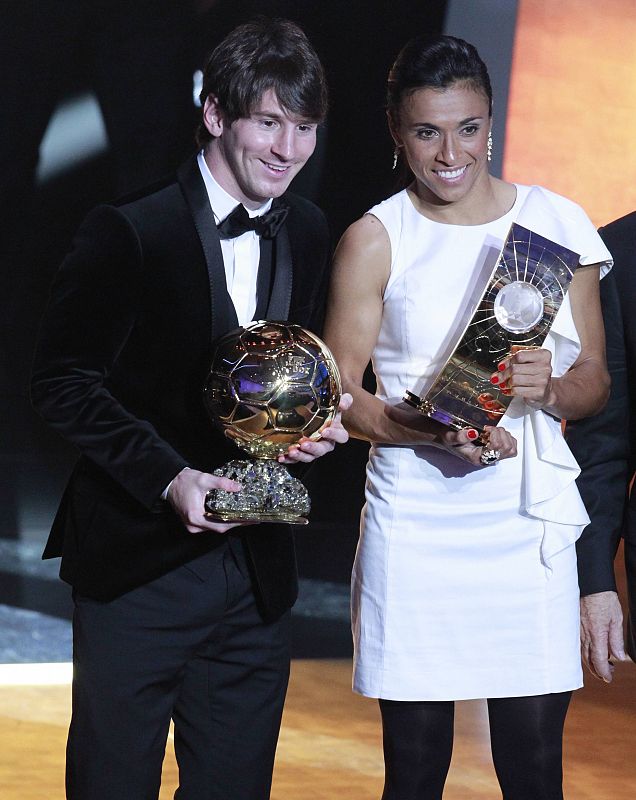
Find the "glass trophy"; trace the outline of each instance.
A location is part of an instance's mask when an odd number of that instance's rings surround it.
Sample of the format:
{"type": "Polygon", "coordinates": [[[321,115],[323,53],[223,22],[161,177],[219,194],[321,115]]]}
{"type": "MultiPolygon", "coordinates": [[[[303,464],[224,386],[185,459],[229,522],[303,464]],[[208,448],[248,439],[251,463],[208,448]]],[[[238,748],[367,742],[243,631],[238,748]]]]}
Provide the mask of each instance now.
{"type": "Polygon", "coordinates": [[[404,398],[405,402],[427,416],[456,429],[471,427],[483,432],[485,425],[497,425],[513,398],[503,393],[489,381],[501,360],[521,349],[541,347],[564,298],[580,258],[578,254],[518,224],[513,223],[488,283],[475,312],[463,331],[452,354],[430,388],[421,396],[408,391],[404,398]]]}

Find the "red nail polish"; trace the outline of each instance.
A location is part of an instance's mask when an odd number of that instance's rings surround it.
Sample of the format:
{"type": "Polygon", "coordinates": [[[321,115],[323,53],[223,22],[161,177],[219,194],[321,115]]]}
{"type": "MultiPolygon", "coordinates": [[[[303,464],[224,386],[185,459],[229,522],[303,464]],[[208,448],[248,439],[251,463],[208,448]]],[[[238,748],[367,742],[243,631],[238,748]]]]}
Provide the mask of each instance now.
{"type": "Polygon", "coordinates": [[[502,362],[498,364],[498,370],[500,371],[504,371],[506,368],[506,364],[503,362],[502,362]]]}
{"type": "Polygon", "coordinates": [[[493,375],[492,377],[491,375],[490,382],[493,384],[498,384],[499,382],[499,378],[497,375],[493,375]]]}
{"type": "Polygon", "coordinates": [[[477,431],[473,429],[469,429],[467,432],[467,436],[470,440],[474,440],[478,437],[478,433],[477,431]]]}

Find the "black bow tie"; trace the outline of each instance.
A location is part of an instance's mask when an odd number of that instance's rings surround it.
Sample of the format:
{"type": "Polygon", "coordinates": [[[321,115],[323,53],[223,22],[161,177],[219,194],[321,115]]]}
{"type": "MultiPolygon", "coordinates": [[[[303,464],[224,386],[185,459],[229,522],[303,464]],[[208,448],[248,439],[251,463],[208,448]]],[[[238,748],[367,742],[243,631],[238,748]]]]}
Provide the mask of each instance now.
{"type": "Polygon", "coordinates": [[[221,239],[229,239],[237,237],[248,231],[254,231],[257,235],[270,240],[275,237],[286,218],[288,213],[288,207],[281,207],[271,210],[260,216],[251,218],[243,205],[239,204],[217,227],[221,239]]]}

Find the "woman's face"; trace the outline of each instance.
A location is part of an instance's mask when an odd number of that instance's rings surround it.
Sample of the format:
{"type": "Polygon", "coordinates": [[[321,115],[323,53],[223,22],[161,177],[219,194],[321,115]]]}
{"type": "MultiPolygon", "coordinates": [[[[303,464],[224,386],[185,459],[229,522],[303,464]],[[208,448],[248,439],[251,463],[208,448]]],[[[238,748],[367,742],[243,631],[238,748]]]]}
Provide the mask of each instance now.
{"type": "Polygon", "coordinates": [[[459,82],[443,90],[428,88],[419,89],[404,98],[400,108],[399,119],[391,124],[391,132],[397,145],[403,147],[402,152],[416,178],[418,195],[425,201],[439,206],[470,198],[473,188],[488,180],[487,159],[487,142],[490,129],[489,103],[485,94],[469,83],[459,82]]]}

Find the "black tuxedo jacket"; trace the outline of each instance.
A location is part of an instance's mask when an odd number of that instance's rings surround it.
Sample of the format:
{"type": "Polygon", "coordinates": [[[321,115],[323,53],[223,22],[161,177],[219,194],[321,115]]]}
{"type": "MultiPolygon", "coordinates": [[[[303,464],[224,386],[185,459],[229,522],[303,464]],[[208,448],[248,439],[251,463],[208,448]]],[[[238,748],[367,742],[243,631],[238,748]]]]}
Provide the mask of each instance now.
{"type": "MultiPolygon", "coordinates": [[[[601,297],[605,326],[608,367],[612,380],[610,399],[604,410],[594,417],[568,423],[565,435],[583,471],[577,482],[592,522],[584,531],[577,545],[580,589],[583,595],[616,589],[613,566],[614,556],[622,532],[625,538],[626,557],[632,602],[636,601],[636,564],[631,564],[631,553],[636,553],[636,493],[629,494],[629,485],[636,470],[636,211],[602,228],[600,234],[614,258],[614,268],[601,282],[601,297]]],[[[636,618],[632,613],[632,625],[636,618]]]]}
{"type": "MultiPolygon", "coordinates": [[[[225,537],[213,533],[189,534],[160,493],[185,465],[207,472],[242,453],[209,421],[202,403],[202,388],[213,339],[237,326],[235,310],[227,292],[220,243],[195,157],[182,166],[176,179],[117,204],[99,207],[88,215],[56,277],[41,328],[32,377],[32,401],[37,411],[59,432],[77,446],[81,454],[58,510],[43,557],[62,556],[60,576],[86,596],[107,600],[158,577],[219,545],[225,537]]],[[[324,214],[307,200],[288,193],[282,200],[290,207],[286,222],[271,246],[273,267],[263,287],[259,268],[259,316],[282,318],[320,332],[328,278],[329,238],[324,214]]],[[[285,525],[261,525],[240,530],[250,557],[256,591],[264,618],[272,620],[293,604],[298,590],[291,530],[285,525]]]]}

